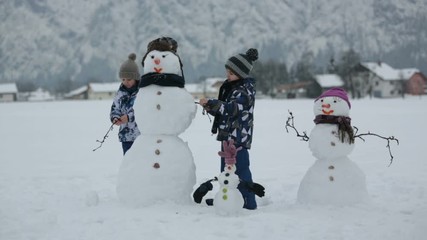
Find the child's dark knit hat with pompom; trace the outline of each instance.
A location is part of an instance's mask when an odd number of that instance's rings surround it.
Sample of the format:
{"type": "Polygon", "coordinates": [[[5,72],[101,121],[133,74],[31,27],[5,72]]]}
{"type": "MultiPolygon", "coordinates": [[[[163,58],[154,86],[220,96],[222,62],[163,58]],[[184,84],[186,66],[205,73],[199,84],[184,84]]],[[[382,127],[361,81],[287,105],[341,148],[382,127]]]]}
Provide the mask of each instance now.
{"type": "Polygon", "coordinates": [[[131,53],[128,57],[128,60],[127,60],[121,65],[119,73],[119,78],[122,79],[132,79],[139,80],[140,76],[140,75],[137,64],[135,62],[136,58],[136,54],[135,53],[131,53]]]}
{"type": "Polygon", "coordinates": [[[249,74],[253,67],[253,62],[257,60],[258,58],[258,53],[257,49],[251,48],[247,50],[246,54],[238,54],[228,59],[225,65],[226,68],[230,70],[237,75],[242,78],[246,78],[249,77],[249,74]]]}

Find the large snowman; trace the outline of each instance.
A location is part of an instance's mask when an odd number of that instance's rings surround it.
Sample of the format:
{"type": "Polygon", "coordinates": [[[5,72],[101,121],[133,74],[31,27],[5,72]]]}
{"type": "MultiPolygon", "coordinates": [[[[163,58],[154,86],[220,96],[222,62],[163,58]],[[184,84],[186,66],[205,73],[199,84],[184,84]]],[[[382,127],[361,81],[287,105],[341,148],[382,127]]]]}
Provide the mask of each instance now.
{"type": "Polygon", "coordinates": [[[347,157],[354,148],[354,135],[350,120],[349,113],[351,106],[346,92],[340,88],[333,88],[326,91],[317,98],[314,103],[315,125],[310,134],[309,141],[309,147],[313,155],[317,160],[309,169],[302,180],[298,192],[298,202],[305,203],[343,205],[358,203],[368,200],[368,196],[365,179],[365,175],[357,165],[347,157]]]}
{"type": "Polygon", "coordinates": [[[140,89],[134,105],[135,115],[141,134],[136,140],[130,150],[126,153],[118,174],[117,193],[121,202],[134,207],[151,205],[161,201],[171,201],[180,203],[191,202],[191,196],[196,180],[194,159],[187,143],[182,140],[178,135],[185,131],[191,123],[196,113],[196,107],[192,96],[184,88],[185,83],[180,58],[176,53],[177,44],[172,38],[160,38],[150,42],[147,48],[147,52],[143,59],[144,74],[141,78],[140,89]]]}

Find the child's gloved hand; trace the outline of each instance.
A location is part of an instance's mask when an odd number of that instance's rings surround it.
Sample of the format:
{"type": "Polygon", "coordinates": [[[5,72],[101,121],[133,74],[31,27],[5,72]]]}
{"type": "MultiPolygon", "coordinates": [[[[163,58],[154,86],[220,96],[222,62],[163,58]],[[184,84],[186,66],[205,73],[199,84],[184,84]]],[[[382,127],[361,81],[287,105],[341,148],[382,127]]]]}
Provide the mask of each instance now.
{"type": "Polygon", "coordinates": [[[227,141],[223,141],[223,151],[218,152],[219,155],[225,159],[225,164],[232,165],[236,163],[236,156],[238,151],[241,150],[242,147],[236,148],[234,144],[234,140],[230,139],[232,140],[227,141]]]}
{"type": "Polygon", "coordinates": [[[193,194],[193,198],[196,203],[201,203],[201,202],[203,198],[209,191],[213,189],[213,186],[211,182],[213,180],[209,180],[205,182],[198,187],[193,194]]]}
{"type": "Polygon", "coordinates": [[[253,182],[245,182],[247,181],[240,180],[243,187],[247,188],[247,189],[255,194],[260,197],[263,197],[265,194],[265,188],[261,185],[257,183],[253,182]]]}

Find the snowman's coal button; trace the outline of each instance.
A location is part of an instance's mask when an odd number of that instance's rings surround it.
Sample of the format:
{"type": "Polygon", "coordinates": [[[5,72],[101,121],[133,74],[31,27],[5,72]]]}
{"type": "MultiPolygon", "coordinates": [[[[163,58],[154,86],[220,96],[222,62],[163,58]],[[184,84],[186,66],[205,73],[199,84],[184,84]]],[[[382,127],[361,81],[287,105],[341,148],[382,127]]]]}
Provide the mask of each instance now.
{"type": "Polygon", "coordinates": [[[336,145],[335,142],[331,142],[331,146],[335,146],[336,145]]]}
{"type": "Polygon", "coordinates": [[[331,165],[331,166],[328,167],[328,169],[333,170],[335,167],[331,165]]]}
{"type": "Polygon", "coordinates": [[[156,149],[155,152],[156,155],[159,155],[160,154],[160,150],[158,149],[156,149]]]}
{"type": "Polygon", "coordinates": [[[161,168],[160,167],[159,163],[154,163],[153,168],[157,169],[161,168]]]}
{"type": "Polygon", "coordinates": [[[161,143],[162,141],[163,140],[159,139],[158,138],[157,143],[161,143]]]}
{"type": "Polygon", "coordinates": [[[225,175],[227,178],[230,174],[229,173],[225,173],[225,175]]]}
{"type": "Polygon", "coordinates": [[[334,177],[333,176],[329,176],[329,180],[332,181],[334,181],[334,177]]]}
{"type": "Polygon", "coordinates": [[[227,185],[229,183],[228,180],[224,180],[224,184],[227,185]]]}
{"type": "Polygon", "coordinates": [[[159,111],[161,108],[160,103],[159,105],[158,103],[156,107],[159,111]]]}
{"type": "Polygon", "coordinates": [[[335,135],[336,133],[336,131],[331,131],[331,134],[335,135]]]}
{"type": "Polygon", "coordinates": [[[157,95],[161,95],[162,93],[163,92],[159,91],[158,90],[157,95]]]}

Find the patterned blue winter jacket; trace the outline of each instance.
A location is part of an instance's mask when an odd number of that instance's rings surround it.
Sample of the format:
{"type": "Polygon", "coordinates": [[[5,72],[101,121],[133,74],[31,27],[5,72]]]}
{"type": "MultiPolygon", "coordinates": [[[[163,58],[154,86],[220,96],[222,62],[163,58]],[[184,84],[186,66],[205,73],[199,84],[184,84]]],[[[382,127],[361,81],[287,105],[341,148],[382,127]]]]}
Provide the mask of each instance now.
{"type": "Polygon", "coordinates": [[[253,117],[256,91],[254,85],[256,81],[252,78],[247,78],[236,81],[230,81],[226,80],[221,87],[218,99],[209,99],[207,103],[207,112],[216,117],[212,130],[213,133],[218,133],[217,138],[218,141],[233,139],[236,146],[241,146],[250,150],[251,146],[253,133],[253,117]]]}
{"type": "Polygon", "coordinates": [[[135,87],[128,89],[122,84],[121,84],[117,92],[112,105],[110,113],[110,119],[112,123],[115,118],[119,118],[126,113],[128,116],[128,122],[125,124],[121,124],[118,135],[120,142],[128,142],[133,141],[141,134],[135,121],[134,111],[133,106],[139,89],[137,83],[135,87]]]}

